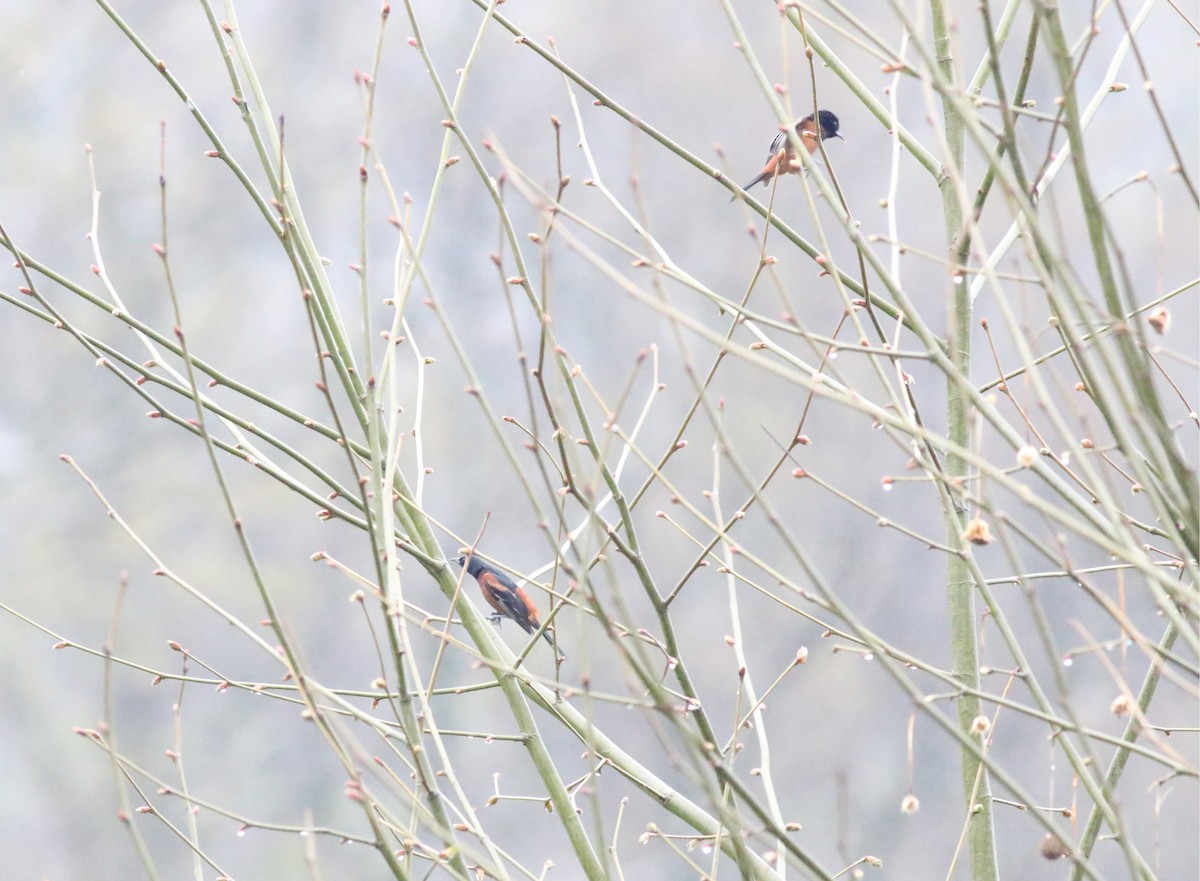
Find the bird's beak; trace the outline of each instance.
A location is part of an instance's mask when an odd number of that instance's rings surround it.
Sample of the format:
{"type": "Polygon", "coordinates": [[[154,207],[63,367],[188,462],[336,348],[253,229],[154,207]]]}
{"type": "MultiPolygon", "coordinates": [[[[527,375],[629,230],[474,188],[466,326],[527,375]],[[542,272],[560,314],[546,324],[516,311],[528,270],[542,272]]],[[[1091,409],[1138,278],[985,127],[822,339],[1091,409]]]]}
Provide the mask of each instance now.
{"type": "Polygon", "coordinates": [[[844,141],[846,141],[846,140],[843,135],[839,132],[835,134],[835,137],[844,141]]]}

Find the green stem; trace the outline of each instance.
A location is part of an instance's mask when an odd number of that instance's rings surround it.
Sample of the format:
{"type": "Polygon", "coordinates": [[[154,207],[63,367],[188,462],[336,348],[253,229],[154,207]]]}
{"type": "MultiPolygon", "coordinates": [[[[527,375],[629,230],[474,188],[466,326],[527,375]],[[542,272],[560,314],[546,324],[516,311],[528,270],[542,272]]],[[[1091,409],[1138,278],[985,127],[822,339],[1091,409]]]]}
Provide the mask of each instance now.
{"type": "MultiPolygon", "coordinates": [[[[947,586],[953,675],[966,689],[957,703],[958,726],[966,734],[980,711],[980,701],[970,693],[980,688],[975,603],[975,583],[969,561],[964,555],[948,555],[947,560],[947,586]]],[[[956,447],[970,448],[971,403],[959,378],[970,376],[972,306],[969,287],[960,275],[952,274],[948,286],[948,353],[951,367],[947,375],[947,436],[956,447]]],[[[989,778],[977,752],[963,748],[961,778],[969,821],[967,840],[974,881],[996,881],[998,874],[989,778]]],[[[948,160],[945,176],[939,180],[949,258],[952,266],[964,266],[971,245],[964,224],[963,201],[960,197],[965,139],[965,124],[956,101],[946,92],[941,93],[948,160]]],[[[942,0],[930,0],[936,62],[943,81],[952,86],[957,82],[948,10],[942,0]]],[[[966,509],[947,493],[946,519],[947,545],[956,546],[967,524],[966,509]]],[[[954,482],[968,478],[967,460],[948,451],[944,467],[946,480],[954,482]]]]}
{"type": "MultiPolygon", "coordinates": [[[[1102,791],[1108,799],[1113,800],[1119,782],[1131,753],[1129,747],[1135,743],[1144,726],[1144,715],[1154,695],[1161,676],[1162,663],[1154,659],[1149,667],[1137,698],[1137,709],[1132,713],[1123,736],[1126,745],[1114,753],[1102,784],[1102,791]]],[[[1078,850],[1082,855],[1090,857],[1105,816],[1104,805],[1097,803],[1092,809],[1079,844],[1078,850]]],[[[1170,650],[1178,634],[1173,624],[1169,624],[1158,646],[1165,652],[1170,650]]],[[[1077,881],[1081,877],[1078,863],[1071,877],[1071,881],[1077,881]]]]}

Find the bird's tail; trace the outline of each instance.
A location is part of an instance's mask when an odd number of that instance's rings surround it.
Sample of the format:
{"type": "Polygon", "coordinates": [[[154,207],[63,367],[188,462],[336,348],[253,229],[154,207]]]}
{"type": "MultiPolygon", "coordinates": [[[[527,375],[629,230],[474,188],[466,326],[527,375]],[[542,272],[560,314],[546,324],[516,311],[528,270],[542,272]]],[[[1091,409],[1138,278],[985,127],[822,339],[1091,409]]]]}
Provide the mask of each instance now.
{"type": "MultiPolygon", "coordinates": [[[[768,176],[765,172],[758,175],[758,176],[743,186],[742,190],[747,191],[753,187],[767,180],[768,176]]],[[[735,194],[730,199],[730,203],[736,200],[739,194],[735,194]]]]}
{"type": "MultiPolygon", "coordinates": [[[[550,644],[552,648],[555,648],[555,642],[549,630],[543,630],[541,634],[546,641],[550,644]]],[[[562,657],[564,661],[566,658],[564,654],[562,657]]]]}

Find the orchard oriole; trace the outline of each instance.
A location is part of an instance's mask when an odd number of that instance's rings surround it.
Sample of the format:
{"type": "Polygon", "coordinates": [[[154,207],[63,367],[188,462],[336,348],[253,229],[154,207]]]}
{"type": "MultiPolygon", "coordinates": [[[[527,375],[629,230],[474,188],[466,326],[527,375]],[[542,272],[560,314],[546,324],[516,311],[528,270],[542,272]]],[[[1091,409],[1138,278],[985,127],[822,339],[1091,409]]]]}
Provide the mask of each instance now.
{"type": "MultiPolygon", "coordinates": [[[[491,616],[494,624],[504,617],[512,619],[528,634],[533,634],[541,627],[539,612],[527,593],[506,575],[476,557],[460,556],[457,561],[460,566],[465,566],[469,574],[476,579],[486,601],[496,614],[491,616]]],[[[554,641],[547,630],[540,634],[554,647],[554,641]]]]}
{"type": "MultiPolygon", "coordinates": [[[[763,168],[757,176],[742,188],[748,190],[761,182],[767,186],[776,175],[790,172],[795,173],[803,169],[796,157],[794,148],[786,130],[779,132],[772,142],[769,156],[763,168]]],[[[805,145],[810,155],[817,151],[819,140],[834,138],[844,139],[839,131],[840,124],[836,115],[829,111],[820,110],[816,116],[820,123],[820,132],[812,114],[807,116],[795,123],[795,131],[801,143],[805,145]]]]}

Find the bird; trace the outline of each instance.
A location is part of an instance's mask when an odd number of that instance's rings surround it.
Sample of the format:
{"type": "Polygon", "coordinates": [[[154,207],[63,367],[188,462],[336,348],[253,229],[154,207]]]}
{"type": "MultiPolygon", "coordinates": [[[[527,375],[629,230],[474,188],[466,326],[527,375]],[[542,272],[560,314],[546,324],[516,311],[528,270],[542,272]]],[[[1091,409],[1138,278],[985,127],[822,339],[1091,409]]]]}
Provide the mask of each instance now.
{"type": "MultiPolygon", "coordinates": [[[[533,634],[541,627],[538,609],[526,592],[503,573],[474,556],[460,556],[457,560],[458,565],[465,567],[468,574],[475,578],[486,601],[495,612],[490,619],[497,624],[503,616],[512,619],[528,634],[533,634]]],[[[555,643],[547,629],[541,634],[553,648],[555,643]]]]}
{"type": "MultiPolygon", "coordinates": [[[[758,175],[744,186],[743,190],[748,190],[761,182],[767,186],[776,175],[791,172],[798,172],[803,168],[796,160],[794,148],[786,130],[782,130],[775,137],[771,144],[769,156],[763,168],[758,175]]],[[[819,135],[813,114],[806,116],[797,122],[794,127],[797,137],[806,147],[811,156],[818,150],[818,140],[837,138],[845,140],[839,131],[840,123],[836,115],[826,110],[819,110],[815,118],[821,122],[819,135]]]]}

